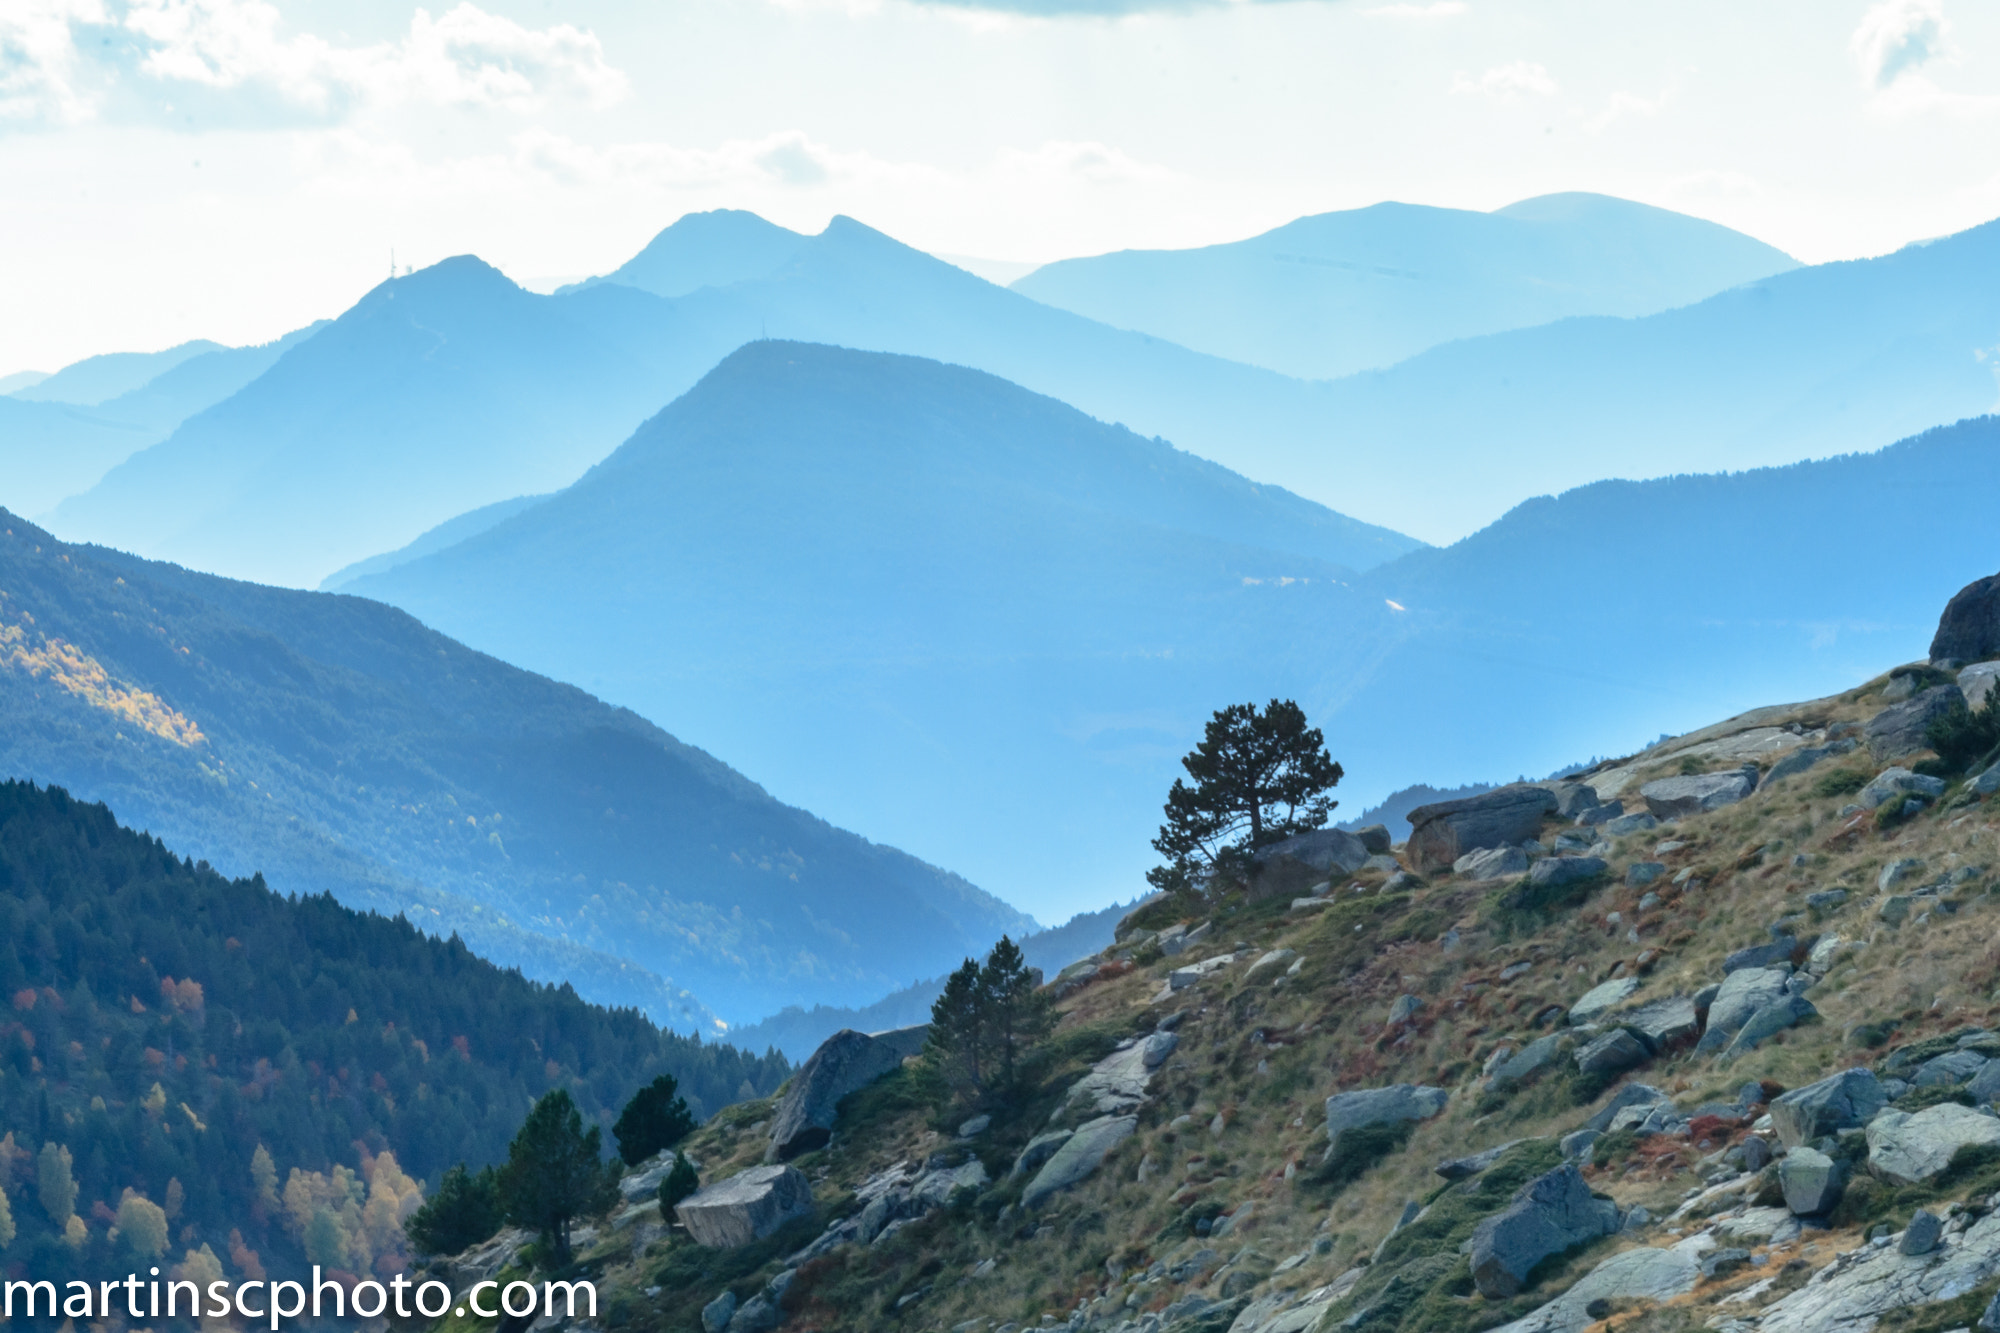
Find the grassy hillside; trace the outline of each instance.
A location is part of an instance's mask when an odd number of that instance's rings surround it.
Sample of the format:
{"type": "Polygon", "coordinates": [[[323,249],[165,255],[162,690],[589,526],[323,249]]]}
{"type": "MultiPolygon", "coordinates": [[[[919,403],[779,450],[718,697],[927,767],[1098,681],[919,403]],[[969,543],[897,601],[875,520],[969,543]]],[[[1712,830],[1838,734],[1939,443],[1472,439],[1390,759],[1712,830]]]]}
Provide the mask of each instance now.
{"type": "Polygon", "coordinates": [[[629,713],[474,652],[373,601],[234,583],[98,549],[68,547],[17,519],[0,519],[0,700],[10,723],[0,734],[0,773],[64,785],[233,875],[261,871],[289,892],[332,893],[348,904],[411,914],[440,935],[456,931],[478,952],[542,980],[569,979],[592,1000],[640,1007],[683,1030],[712,1022],[705,1000],[732,1020],[755,1018],[789,1004],[860,1002],[950,965],[981,942],[1033,922],[963,880],[780,803],[736,772],[629,713]]]}
{"type": "Polygon", "coordinates": [[[0,1250],[11,1274],[58,1281],[124,1270],[131,1259],[174,1263],[205,1247],[239,1280],[260,1267],[297,1273],[310,1261],[353,1272],[395,1273],[408,1263],[399,1221],[451,1163],[501,1161],[526,1104],[552,1087],[569,1088],[588,1118],[607,1125],[633,1091],[659,1072],[672,1072],[700,1114],[782,1081],[786,1062],[663,1032],[633,1010],[607,1011],[478,959],[458,941],[429,938],[403,920],[355,912],[324,896],[279,896],[260,879],[229,880],[120,825],[104,806],[79,803],[59,789],[0,782],[0,996],[0,1177],[18,1234],[0,1250]],[[48,1154],[66,1154],[75,1226],[46,1189],[48,1154]],[[166,1230],[148,1241],[128,1199],[135,1195],[161,1212],[166,1230]]]}
{"type": "MultiPolygon", "coordinates": [[[[1601,831],[1604,873],[1558,892],[1442,874],[1411,886],[1370,871],[1298,909],[1312,877],[1292,869],[1145,909],[1133,927],[1212,922],[1202,943],[1168,959],[1144,942],[1104,952],[1100,975],[1060,1003],[1061,1020],[1022,1090],[988,1105],[993,1125],[965,1140],[912,1066],[847,1099],[830,1145],[796,1160],[814,1182],[817,1213],[760,1245],[724,1252],[614,1228],[592,1252],[616,1321],[629,1328],[693,1329],[712,1298],[773,1292],[785,1328],[836,1330],[1066,1328],[1082,1333],[1467,1332],[1490,1329],[1685,1333],[1698,1328],[1941,1330],[1968,1327],[2000,1285],[2000,1231],[1984,1220],[1999,1179],[1992,1147],[1943,1152],[1922,1184],[1898,1185],[1876,1138],[1895,1118],[1815,1139],[1853,1173],[1837,1207],[1795,1223],[1774,1165],[1743,1146],[1786,1152],[1770,1121],[1771,1099],[1850,1066],[1877,1072],[1900,1114],[1993,1094],[1915,1075],[1938,1052],[2000,1050],[1994,830],[1988,798],[1958,775],[1929,803],[1858,807],[1854,793],[1884,766],[1855,748],[1790,777],[1770,774],[1778,757],[1865,723],[1896,697],[1886,676],[1832,698],[1765,710],[1585,774],[1639,807],[1638,787],[1658,777],[1729,771],[1759,752],[1766,780],[1744,801],[1648,830],[1601,831]],[[1811,983],[1807,1019],[1726,1057],[1681,1041],[1610,1074],[1581,1072],[1576,1054],[1627,1016],[1565,1014],[1601,982],[1629,981],[1624,1006],[1698,993],[1724,979],[1729,955],[1777,936],[1811,983]],[[1032,1207],[1010,1166],[1033,1135],[1096,1113],[1064,1109],[1064,1092],[1100,1056],[1172,1029],[1130,1136],[1079,1184],[1032,1207]],[[1480,1294],[1462,1245],[1568,1151],[1624,1225],[1535,1263],[1513,1293],[1480,1294]],[[976,1158],[992,1178],[886,1234],[800,1252],[892,1180],[976,1158]],[[1329,1094],[1404,1083],[1447,1093],[1442,1113],[1388,1133],[1347,1131],[1330,1158],[1322,1105],[1329,1094]],[[1565,1149],[1559,1140],[1642,1082],[1666,1096],[1671,1117],[1565,1149]],[[1937,1250],[1903,1259],[1897,1248],[1920,1206],[1948,1221],[1937,1250]],[[1617,1278],[1640,1267],[1675,1278],[1646,1294],[1617,1278]],[[1442,1177],[1435,1167],[1490,1148],[1489,1165],[1442,1177]],[[1172,968],[1210,965],[1185,989],[1164,986],[1172,968]],[[1503,1065],[1541,1039],[1546,1064],[1503,1065]],[[1569,1305],[1551,1303],[1591,1273],[1569,1305]]],[[[770,1103],[735,1106],[687,1145],[712,1180],[760,1159],[770,1103]]],[[[1541,841],[1580,831],[1552,815],[1541,841]]]]}

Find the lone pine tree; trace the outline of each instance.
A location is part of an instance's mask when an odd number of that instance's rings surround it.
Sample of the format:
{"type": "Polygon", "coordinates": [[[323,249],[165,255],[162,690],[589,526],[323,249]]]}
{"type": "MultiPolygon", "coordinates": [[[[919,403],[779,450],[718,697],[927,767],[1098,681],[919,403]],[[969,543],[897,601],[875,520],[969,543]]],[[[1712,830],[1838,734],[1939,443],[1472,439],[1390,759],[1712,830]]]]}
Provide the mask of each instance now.
{"type": "Polygon", "coordinates": [[[1219,709],[1206,724],[1204,738],[1181,762],[1193,784],[1176,778],[1165,805],[1166,820],[1152,844],[1169,862],[1147,873],[1154,887],[1169,891],[1187,886],[1199,870],[1214,868],[1227,858],[1323,826],[1336,804],[1327,795],[1343,776],[1342,767],[1329,756],[1321,730],[1309,726],[1304,712],[1294,701],[1272,699],[1263,710],[1248,702],[1219,709]]]}

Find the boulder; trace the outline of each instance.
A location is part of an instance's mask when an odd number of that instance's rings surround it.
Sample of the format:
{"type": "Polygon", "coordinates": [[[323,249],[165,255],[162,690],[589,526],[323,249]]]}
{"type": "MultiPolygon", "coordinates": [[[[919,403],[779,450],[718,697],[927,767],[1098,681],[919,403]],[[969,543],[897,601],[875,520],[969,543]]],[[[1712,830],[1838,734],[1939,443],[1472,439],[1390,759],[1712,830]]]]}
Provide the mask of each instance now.
{"type": "Polygon", "coordinates": [[[1491,1069],[1487,1082],[1488,1089],[1498,1089],[1531,1077],[1553,1063],[1560,1055],[1563,1038],[1555,1033],[1537,1039],[1510,1055],[1491,1069]]]}
{"type": "Polygon", "coordinates": [[[1634,1299],[1660,1303],[1693,1290],[1699,1279],[1699,1256],[1702,1237],[1664,1248],[1640,1247],[1609,1257],[1557,1297],[1522,1318],[1494,1329],[1491,1333],[1581,1333],[1601,1318],[1591,1310],[1605,1302],[1634,1299]]]}
{"type": "Polygon", "coordinates": [[[737,1299],[732,1291],[726,1290],[702,1308],[700,1319],[705,1333],[723,1333],[737,1309],[737,1299]]]}
{"type": "Polygon", "coordinates": [[[1846,738],[1824,746],[1802,747],[1776,761],[1764,776],[1761,785],[1766,787],[1806,771],[1824,759],[1844,755],[1859,747],[1859,742],[1852,738],[1846,738]]]}
{"type": "MultiPolygon", "coordinates": [[[[1845,904],[1850,896],[1844,888],[1811,892],[1805,896],[1809,909],[1818,912],[1831,912],[1845,904]]],[[[1827,937],[1813,950],[1816,958],[1821,947],[1838,941],[1833,937],[1827,937]]]]}
{"type": "Polygon", "coordinates": [[[1479,881],[1517,878],[1529,871],[1530,859],[1526,851],[1518,847],[1502,847],[1471,852],[1457,859],[1452,866],[1453,873],[1469,880],[1479,881]]]}
{"type": "Polygon", "coordinates": [[[812,1187],[803,1173],[791,1166],[763,1164],[703,1188],[674,1207],[677,1218],[697,1243],[714,1248],[735,1248],[764,1238],[795,1218],[808,1215],[813,1211],[812,1187]]]}
{"type": "Polygon", "coordinates": [[[1644,811],[1627,814],[1622,814],[1603,823],[1602,830],[1608,837],[1617,837],[1639,832],[1649,831],[1658,827],[1659,821],[1653,814],[1644,811]]]}
{"type": "Polygon", "coordinates": [[[1706,1051],[1723,1049],[1756,1012],[1785,997],[1785,984],[1791,974],[1789,968],[1746,968],[1727,975],[1709,1008],[1706,1029],[1696,1049],[1706,1051]]]}
{"type": "Polygon", "coordinates": [[[1047,1132],[1032,1138],[1024,1148],[1009,1172],[1010,1178],[1017,1177],[1027,1172],[1037,1170],[1074,1134],[1073,1130],[1065,1128],[1047,1132]]]}
{"type": "Polygon", "coordinates": [[[1972,790],[1982,796],[1990,796],[2000,791],[2000,763],[1996,763],[1978,775],[1969,785],[1972,790]]]}
{"type": "Polygon", "coordinates": [[[1656,1055],[1682,1043],[1695,1039],[1699,1032],[1699,1020],[1692,997],[1677,996],[1653,1001],[1621,1014],[1620,1019],[1624,1026],[1646,1043],[1652,1053],[1656,1055]]]}
{"type": "Polygon", "coordinates": [[[1920,858],[1905,857],[1892,860],[1878,873],[1877,884],[1878,891],[1885,893],[1910,880],[1920,878],[1925,870],[1925,862],[1920,858]]]}
{"type": "Polygon", "coordinates": [[[1608,866],[1602,858],[1591,856],[1553,856],[1537,861],[1527,875],[1530,886],[1554,888],[1584,883],[1602,877],[1608,866]]]}
{"type": "Polygon", "coordinates": [[[1612,1122],[1627,1110],[1670,1104],[1666,1093],[1656,1088],[1640,1083],[1630,1083],[1620,1088],[1604,1106],[1585,1121],[1582,1129],[1601,1134],[1608,1131],[1612,1122]]]}
{"type": "Polygon", "coordinates": [[[1409,1021],[1422,1010],[1422,1001],[1414,995],[1405,994],[1398,997],[1391,1007],[1386,1024],[1392,1027],[1409,1021]]]}
{"type": "Polygon", "coordinates": [[[1580,1073],[1617,1073],[1645,1062],[1651,1056],[1648,1046],[1636,1036],[1621,1027],[1602,1034],[1578,1050],[1574,1056],[1580,1073]]]}
{"type": "Polygon", "coordinates": [[[660,1185],[675,1164],[678,1156],[670,1150],[664,1150],[652,1158],[626,1173],[619,1182],[619,1193],[626,1203],[648,1200],[657,1196],[660,1185]]]}
{"type": "Polygon", "coordinates": [[[1932,722],[1954,708],[1964,706],[1964,697],[1955,684],[1942,684],[1927,689],[1907,701],[1889,706],[1874,716],[1865,726],[1863,734],[1872,756],[1879,762],[1889,762],[1930,749],[1926,732],[1932,722]]]}
{"type": "Polygon", "coordinates": [[[1921,775],[1901,766],[1893,766],[1880,773],[1856,794],[1855,802],[1869,809],[1875,809],[1892,797],[1903,794],[1915,794],[1933,801],[1944,794],[1946,783],[1941,779],[1926,775],[1921,775]]]}
{"type": "Polygon", "coordinates": [[[830,1139],[838,1104],[843,1098],[899,1067],[904,1056],[898,1044],[845,1028],[825,1040],[788,1083],[773,1118],[767,1162],[783,1161],[825,1145],[830,1139]]]}
{"type": "Polygon", "coordinates": [[[1781,1162],[1778,1170],[1780,1186],[1787,1206],[1797,1216],[1818,1216],[1829,1212],[1838,1202],[1844,1191],[1847,1177],[1845,1164],[1813,1148],[1795,1146],[1781,1162]]]}
{"type": "Polygon", "coordinates": [[[1874,1074],[1866,1068],[1851,1068],[1780,1095],[1770,1104],[1771,1125],[1786,1148],[1795,1148],[1846,1129],[1863,1126],[1885,1107],[1889,1098],[1874,1074]]]}
{"type": "Polygon", "coordinates": [[[1958,672],[1957,684],[1967,703],[1969,709],[1976,710],[1983,706],[1992,692],[1996,681],[2000,681],[2000,661],[1990,661],[1973,664],[1958,672]]]}
{"type": "Polygon", "coordinates": [[[1966,1146],[2000,1143],[2000,1119],[1955,1103],[1941,1103],[1913,1113],[1884,1109],[1867,1125],[1868,1167],[1873,1174],[1891,1183],[1908,1186],[1942,1173],[1957,1150],[1966,1146]]]}
{"type": "Polygon", "coordinates": [[[1650,813],[1660,819],[1678,818],[1711,811],[1739,802],[1752,793],[1757,784],[1753,774],[1742,769],[1727,772],[1701,775],[1668,777],[1645,784],[1639,792],[1650,813]]]}
{"type": "Polygon", "coordinates": [[[1665,874],[1666,868],[1664,863],[1656,861],[1637,861],[1628,865],[1624,882],[1631,887],[1642,887],[1653,883],[1665,874]]]}
{"type": "Polygon", "coordinates": [[[2000,1060],[1990,1060],[1972,1078],[1966,1086],[1966,1091],[1971,1094],[1979,1105],[1992,1104],[2000,1095],[2000,1060]]]}
{"type": "Polygon", "coordinates": [[[1568,1021],[1575,1026],[1595,1021],[1621,1004],[1635,993],[1639,984],[1636,978],[1624,977],[1605,982],[1589,990],[1572,1005],[1568,1014],[1568,1021]]]}
{"type": "Polygon", "coordinates": [[[1516,845],[1538,834],[1543,817],[1556,808],[1557,797],[1545,788],[1518,783],[1472,797],[1420,806],[1408,813],[1413,832],[1406,846],[1408,859],[1417,873],[1428,875],[1450,868],[1458,858],[1474,850],[1516,845]]]}
{"type": "Polygon", "coordinates": [[[963,1189],[980,1190],[990,1183],[986,1168],[977,1157],[972,1157],[956,1168],[944,1168],[928,1171],[910,1187],[909,1198],[915,1204],[927,1209],[946,1206],[954,1194],[963,1189]]]}
{"type": "Polygon", "coordinates": [[[1578,826],[1586,829],[1601,825],[1606,825],[1626,815],[1622,801],[1611,801],[1586,810],[1575,816],[1574,823],[1578,826]]]}
{"type": "Polygon", "coordinates": [[[1092,1175],[1112,1151],[1136,1131],[1137,1116],[1102,1116],[1081,1126],[1056,1149],[1024,1191],[1021,1202],[1024,1208],[1036,1208],[1058,1192],[1068,1189],[1092,1175]]]}
{"type": "Polygon", "coordinates": [[[1801,1022],[1819,1016],[1816,1007],[1799,995],[1788,994],[1756,1010],[1735,1033],[1725,1049],[1726,1054],[1732,1056],[1753,1049],[1764,1040],[1801,1022]]]}
{"type": "Polygon", "coordinates": [[[1389,853],[1392,848],[1392,838],[1386,826],[1378,823],[1353,830],[1353,835],[1360,841],[1367,852],[1372,855],[1389,853]]]}
{"type": "Polygon", "coordinates": [[[1387,1087],[1344,1092],[1328,1097],[1324,1103],[1329,1157],[1337,1147],[1341,1134],[1349,1129],[1378,1124],[1431,1119],[1442,1112],[1448,1102],[1448,1093],[1440,1088],[1399,1083],[1387,1087]]]}
{"type": "Polygon", "coordinates": [[[760,1292],[738,1308],[726,1327],[726,1333],[769,1333],[783,1322],[783,1311],[767,1292],[760,1292]]]}
{"type": "Polygon", "coordinates": [[[1954,1086],[1967,1082],[1983,1070],[1990,1061],[1987,1057],[1971,1050],[1957,1050],[1934,1057],[1919,1066],[1910,1081],[1917,1087],[1954,1086]]]}
{"type": "Polygon", "coordinates": [[[1616,1203],[1594,1197],[1575,1164],[1566,1164],[1524,1185],[1505,1209],[1480,1221],[1473,1234],[1470,1249],[1473,1280],[1481,1294],[1491,1300],[1518,1293],[1528,1273],[1542,1260],[1599,1237],[1616,1233],[1621,1228],[1621,1215],[1616,1203]]]}
{"type": "Polygon", "coordinates": [[[1602,803],[1594,787],[1579,782],[1561,782],[1555,786],[1556,814],[1573,820],[1587,812],[1600,807],[1602,803]]]}
{"type": "Polygon", "coordinates": [[[1281,857],[1288,857],[1318,871],[1351,874],[1365,864],[1373,853],[1358,836],[1340,829],[1324,828],[1301,834],[1265,846],[1256,852],[1256,861],[1266,863],[1281,857]]]}
{"type": "Polygon", "coordinates": [[[1434,1168],[1434,1173],[1448,1181],[1456,1181],[1466,1179],[1485,1171],[1510,1149],[1522,1140],[1510,1140],[1499,1145],[1465,1157],[1446,1160],[1434,1168]]]}
{"type": "Polygon", "coordinates": [[[1268,969],[1288,965],[1298,957],[1297,951],[1289,948],[1281,947],[1267,952],[1259,957],[1245,972],[1245,982],[1268,969]]]}
{"type": "Polygon", "coordinates": [[[1785,936],[1770,943],[1750,946],[1733,952],[1725,957],[1723,969],[1725,975],[1747,968],[1768,968],[1775,964],[1788,962],[1797,948],[1796,938],[1785,936]]]}
{"type": "Polygon", "coordinates": [[[1927,1254],[1936,1249],[1943,1235],[1943,1223],[1936,1215],[1920,1208],[1913,1216],[1899,1243],[1899,1251],[1906,1256],[1919,1256],[1927,1254]]]}
{"type": "Polygon", "coordinates": [[[2000,574],[1969,583],[1952,597],[1942,614],[1930,648],[1930,661],[1978,662],[2000,656],[2000,574]]]}

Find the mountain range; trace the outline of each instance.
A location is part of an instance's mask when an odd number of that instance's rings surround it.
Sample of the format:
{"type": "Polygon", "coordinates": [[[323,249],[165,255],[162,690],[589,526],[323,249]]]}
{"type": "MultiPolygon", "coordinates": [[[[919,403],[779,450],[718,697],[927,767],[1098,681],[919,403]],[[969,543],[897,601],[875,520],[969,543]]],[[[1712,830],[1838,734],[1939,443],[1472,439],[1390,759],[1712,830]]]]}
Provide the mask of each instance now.
{"type": "Polygon", "coordinates": [[[806,808],[932,859],[940,857],[1008,898],[1063,917],[1085,904],[1066,889],[1082,881],[1132,891],[1124,875],[1163,791],[1157,776],[1211,709],[1279,669],[1300,670],[1314,651],[1307,625],[1338,622],[1354,631],[1391,612],[1352,593],[1357,550],[1375,565],[1414,544],[981,373],[925,360],[772,340],[742,347],[574,486],[452,547],[346,584],[502,658],[577,684],[672,726],[806,808]]]}
{"type": "Polygon", "coordinates": [[[1536,197],[1488,213],[1389,202],[1307,217],[1246,240],[1188,250],[1119,252],[1051,263],[1009,284],[1015,292],[1118,328],[1140,331],[1200,351],[1305,379],[1333,378],[1389,365],[1446,342],[1587,315],[1634,317],[1689,304],[1726,289],[1798,266],[1788,254],[1717,224],[1603,195],[1572,193],[1536,197]]]}
{"type": "Polygon", "coordinates": [[[2000,482],[2000,432],[1984,418],[1868,454],[1743,473],[1595,484],[1524,505],[1450,549],[1414,548],[1358,574],[1336,562],[1348,521],[1313,507],[974,372],[903,358],[770,341],[744,348],[577,485],[453,546],[350,584],[474,644],[679,726],[810,809],[941,861],[1045,915],[1134,891],[1163,794],[1210,711],[1228,702],[1295,696],[1327,732],[1359,808],[1415,781],[1464,785],[1570,765],[1608,734],[1636,747],[1692,718],[1879,669],[1921,653],[1932,611],[1964,569],[2000,564],[2000,541],[1978,517],[1990,484],[2000,482]],[[1855,530],[1924,532],[1925,559],[1908,566],[1850,538],[1855,530]]]}
{"type": "Polygon", "coordinates": [[[715,1031],[707,1000],[729,1021],[752,1019],[790,1004],[865,1002],[1036,923],[960,878],[780,803],[735,771],[628,712],[470,650],[377,601],[238,583],[101,549],[67,546],[16,517],[0,514],[0,708],[0,771],[115,803],[124,817],[232,876],[260,871],[283,893],[322,893],[460,937],[481,954],[542,981],[570,980],[587,999],[642,1008],[662,1024],[715,1031]]]}

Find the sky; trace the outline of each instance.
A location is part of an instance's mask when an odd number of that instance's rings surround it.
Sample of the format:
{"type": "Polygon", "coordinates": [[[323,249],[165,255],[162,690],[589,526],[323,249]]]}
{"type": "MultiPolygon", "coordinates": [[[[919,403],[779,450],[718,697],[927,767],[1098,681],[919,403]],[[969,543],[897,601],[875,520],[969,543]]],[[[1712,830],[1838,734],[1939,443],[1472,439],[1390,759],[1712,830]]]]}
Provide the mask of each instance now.
{"type": "Polygon", "coordinates": [[[537,288],[614,267],[685,211],[738,206],[806,231],[843,212],[932,252],[1028,263],[1128,247],[1177,247],[1240,239],[1301,215],[1391,200],[1484,209],[1548,191],[1595,189],[1734,225],[1811,263],[1874,254],[2000,216],[2000,6],[1952,0],[1690,0],[1671,6],[1616,0],[639,0],[495,0],[422,8],[391,0],[0,0],[0,374],[198,338],[258,342],[344,309],[390,270],[471,251],[537,288]]]}

